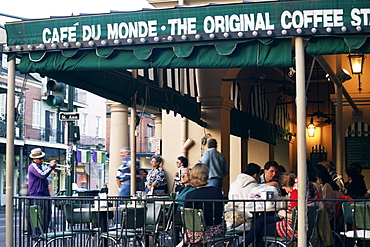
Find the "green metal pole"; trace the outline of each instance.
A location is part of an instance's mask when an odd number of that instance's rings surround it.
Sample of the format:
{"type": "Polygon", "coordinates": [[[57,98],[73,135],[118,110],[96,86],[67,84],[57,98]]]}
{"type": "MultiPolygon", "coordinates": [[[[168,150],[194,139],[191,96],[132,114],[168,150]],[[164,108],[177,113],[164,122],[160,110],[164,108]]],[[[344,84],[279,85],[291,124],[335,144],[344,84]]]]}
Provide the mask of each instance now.
{"type": "MultiPolygon", "coordinates": [[[[68,122],[68,147],[66,161],[67,161],[67,165],[69,165],[71,170],[66,175],[66,184],[65,182],[66,190],[66,195],[68,196],[72,196],[72,183],[74,182],[75,178],[75,172],[74,161],[75,163],[74,154],[74,139],[73,135],[74,129],[74,123],[75,122],[72,121],[68,122]]],[[[74,110],[73,102],[74,100],[74,87],[69,85],[68,88],[68,112],[73,112],[74,110]]]]}

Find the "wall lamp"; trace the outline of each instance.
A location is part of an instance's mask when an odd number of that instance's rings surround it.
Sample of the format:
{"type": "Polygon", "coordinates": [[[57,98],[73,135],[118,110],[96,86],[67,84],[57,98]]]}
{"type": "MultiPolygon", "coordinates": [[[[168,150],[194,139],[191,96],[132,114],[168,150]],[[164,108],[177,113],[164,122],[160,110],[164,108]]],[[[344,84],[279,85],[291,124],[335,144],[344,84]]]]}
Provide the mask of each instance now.
{"type": "Polygon", "coordinates": [[[342,69],[338,74],[337,72],[337,76],[339,80],[343,83],[346,81],[350,80],[351,79],[353,78],[351,77],[349,72],[345,69],[342,69]]]}
{"type": "Polygon", "coordinates": [[[316,128],[314,124],[313,123],[313,117],[311,117],[309,125],[307,127],[307,132],[309,137],[314,137],[316,128]]]}
{"type": "Polygon", "coordinates": [[[359,87],[358,90],[360,94],[362,90],[362,85],[360,77],[361,73],[362,74],[365,57],[364,54],[349,54],[348,56],[350,64],[352,74],[357,74],[358,76],[358,83],[359,87]]]}

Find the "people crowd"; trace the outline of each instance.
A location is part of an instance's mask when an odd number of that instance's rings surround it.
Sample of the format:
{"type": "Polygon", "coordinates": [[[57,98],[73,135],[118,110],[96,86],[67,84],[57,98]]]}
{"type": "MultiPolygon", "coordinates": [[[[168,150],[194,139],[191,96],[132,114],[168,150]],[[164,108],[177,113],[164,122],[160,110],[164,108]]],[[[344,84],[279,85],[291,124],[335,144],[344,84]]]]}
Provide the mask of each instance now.
{"type": "MultiPolygon", "coordinates": [[[[150,162],[151,168],[147,173],[144,189],[148,195],[167,195],[173,192],[175,218],[174,231],[174,240],[179,247],[185,244],[195,245],[205,240],[210,240],[223,236],[229,226],[225,220],[226,198],[233,202],[233,206],[239,206],[243,204],[242,209],[246,211],[246,202],[251,200],[288,199],[285,208],[269,213],[265,212],[254,216],[249,222],[249,228],[242,240],[241,246],[247,246],[251,244],[256,247],[264,246],[264,235],[286,238],[295,238],[298,230],[293,227],[293,212],[298,205],[298,183],[307,183],[307,207],[317,206],[319,212],[325,212],[332,228],[335,227],[338,210],[338,205],[335,200],[347,195],[347,198],[363,198],[368,196],[366,185],[362,171],[362,166],[358,163],[349,164],[345,170],[345,179],[336,173],[334,163],[327,161],[321,161],[314,165],[307,161],[307,180],[301,180],[293,171],[286,171],[286,168],[275,161],[267,161],[263,167],[255,163],[249,163],[245,165],[243,172],[237,175],[235,180],[230,182],[229,190],[227,194],[223,192],[223,181],[228,172],[228,166],[225,158],[217,149],[217,143],[216,139],[209,139],[208,144],[208,149],[195,165],[191,165],[186,157],[178,156],[176,160],[176,171],[172,183],[168,182],[163,163],[163,158],[158,155],[152,156],[150,162]],[[180,215],[183,208],[189,208],[202,210],[204,217],[204,231],[198,232],[186,229],[181,240],[180,235],[183,220],[180,215]],[[170,191],[168,186],[174,184],[170,191]],[[272,195],[271,199],[268,195],[272,195]],[[321,203],[320,199],[324,199],[321,203]]],[[[31,151],[29,156],[32,160],[28,172],[29,179],[28,188],[24,188],[25,193],[31,196],[50,196],[47,178],[56,165],[56,160],[51,161],[48,167],[42,167],[45,154],[40,148],[31,151]]],[[[130,149],[124,146],[120,151],[122,162],[117,171],[116,179],[119,190],[119,197],[130,197],[131,167],[130,149]]],[[[40,204],[45,213],[45,226],[50,224],[50,204],[40,204]]],[[[101,193],[108,193],[108,184],[104,183],[101,193]]],[[[231,226],[235,227],[235,218],[231,226]]]]}

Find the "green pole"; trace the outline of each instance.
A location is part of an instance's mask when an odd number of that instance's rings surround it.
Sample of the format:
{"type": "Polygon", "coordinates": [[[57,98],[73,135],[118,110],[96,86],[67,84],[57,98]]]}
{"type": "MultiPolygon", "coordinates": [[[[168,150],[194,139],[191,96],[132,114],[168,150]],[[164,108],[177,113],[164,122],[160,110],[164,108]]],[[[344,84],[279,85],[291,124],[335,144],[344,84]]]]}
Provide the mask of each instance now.
{"type": "MultiPolygon", "coordinates": [[[[66,161],[67,161],[67,165],[70,166],[70,172],[67,172],[66,177],[66,184],[65,182],[66,190],[66,195],[68,196],[72,196],[72,183],[74,182],[75,178],[75,169],[74,164],[75,160],[74,149],[74,123],[75,122],[72,121],[68,122],[68,147],[66,161]]],[[[69,85],[68,88],[68,112],[73,112],[74,110],[73,102],[74,100],[74,87],[69,85]]]]}

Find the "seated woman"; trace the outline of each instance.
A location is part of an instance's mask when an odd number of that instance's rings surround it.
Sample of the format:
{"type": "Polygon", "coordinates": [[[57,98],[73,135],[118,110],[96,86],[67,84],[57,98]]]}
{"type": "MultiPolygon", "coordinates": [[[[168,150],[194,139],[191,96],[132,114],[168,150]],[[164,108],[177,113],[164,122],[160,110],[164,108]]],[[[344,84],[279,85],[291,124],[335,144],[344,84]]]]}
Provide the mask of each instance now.
{"type": "Polygon", "coordinates": [[[364,177],[355,166],[350,166],[346,168],[346,172],[347,182],[345,183],[345,187],[347,191],[346,195],[347,195],[353,198],[358,198],[363,197],[366,195],[367,191],[366,185],[364,181],[364,177]]]}
{"type": "MultiPolygon", "coordinates": [[[[258,217],[252,226],[243,243],[238,246],[249,246],[255,239],[256,243],[256,246],[263,246],[263,237],[265,234],[269,236],[274,236],[286,238],[291,238],[294,233],[296,237],[297,231],[293,232],[292,217],[292,209],[299,203],[296,201],[290,201],[288,205],[288,210],[280,210],[278,213],[279,217],[277,216],[268,216],[258,217]]],[[[282,189],[286,191],[291,199],[296,200],[298,199],[298,181],[294,173],[282,173],[279,179],[279,183],[282,189]]],[[[312,183],[309,183],[308,190],[308,199],[320,199],[317,189],[314,187],[312,183]]],[[[311,201],[307,201],[308,206],[313,206],[316,204],[311,201]]]]}
{"type": "MultiPolygon", "coordinates": [[[[314,168],[317,179],[317,181],[321,186],[322,194],[322,198],[325,199],[339,199],[340,197],[339,187],[331,178],[329,173],[324,166],[320,165],[316,165],[314,168]]],[[[336,201],[326,201],[325,203],[324,201],[325,208],[328,214],[329,219],[331,223],[331,226],[333,226],[334,214],[336,205],[336,201]]]]}
{"type": "Polygon", "coordinates": [[[153,195],[160,194],[166,194],[167,192],[167,182],[166,178],[165,173],[161,165],[163,161],[161,156],[155,155],[151,157],[151,162],[152,168],[149,172],[146,178],[146,184],[145,182],[146,188],[146,192],[153,195]]]}
{"type": "Polygon", "coordinates": [[[192,244],[201,242],[204,238],[210,240],[215,237],[223,236],[225,223],[223,219],[223,214],[224,204],[221,200],[220,202],[210,201],[210,199],[219,200],[224,199],[221,188],[215,187],[207,186],[207,184],[209,173],[209,169],[206,164],[201,163],[197,163],[192,169],[191,173],[190,182],[193,187],[196,187],[196,189],[187,193],[185,197],[186,200],[190,200],[184,203],[184,208],[189,208],[202,209],[204,213],[206,228],[205,232],[194,232],[187,229],[186,233],[186,237],[185,241],[181,242],[178,246],[182,246],[183,242],[187,242],[192,244]],[[190,201],[193,199],[202,199],[207,201],[190,201]]]}

